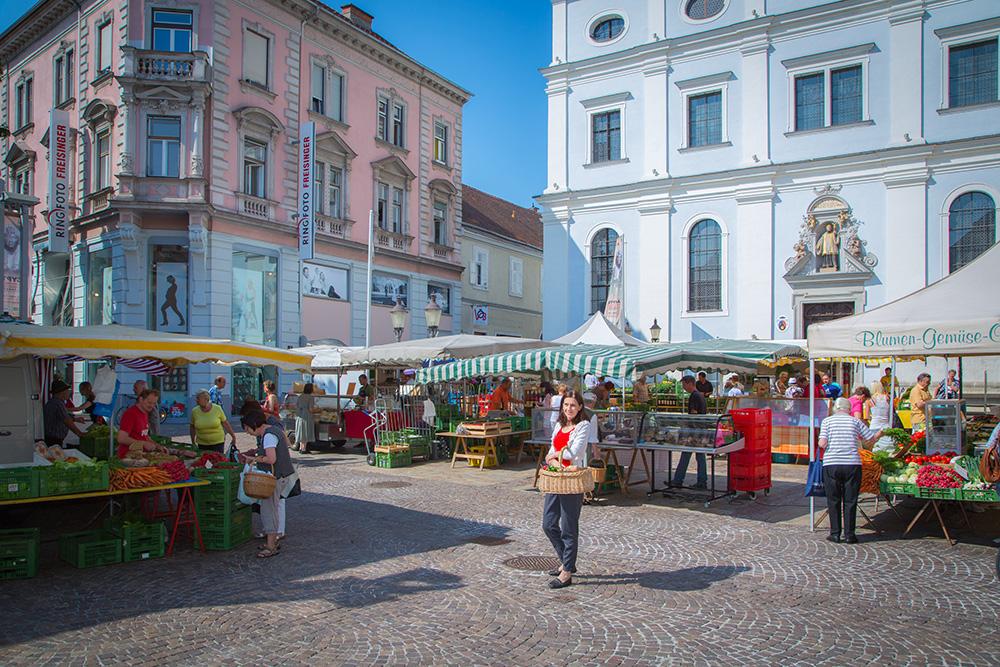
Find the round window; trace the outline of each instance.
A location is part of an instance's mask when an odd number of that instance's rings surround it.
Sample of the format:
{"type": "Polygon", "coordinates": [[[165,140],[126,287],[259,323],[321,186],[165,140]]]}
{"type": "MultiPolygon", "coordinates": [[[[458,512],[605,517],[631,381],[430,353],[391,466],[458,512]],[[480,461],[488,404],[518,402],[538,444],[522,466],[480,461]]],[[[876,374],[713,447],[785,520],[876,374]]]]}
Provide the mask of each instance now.
{"type": "Polygon", "coordinates": [[[623,32],[625,24],[624,19],[619,16],[606,16],[594,23],[591,32],[592,39],[597,42],[607,42],[615,39],[623,32]]]}
{"type": "Polygon", "coordinates": [[[689,0],[686,5],[685,9],[685,13],[688,18],[695,20],[703,20],[711,18],[722,12],[725,7],[725,0],[689,0]]]}

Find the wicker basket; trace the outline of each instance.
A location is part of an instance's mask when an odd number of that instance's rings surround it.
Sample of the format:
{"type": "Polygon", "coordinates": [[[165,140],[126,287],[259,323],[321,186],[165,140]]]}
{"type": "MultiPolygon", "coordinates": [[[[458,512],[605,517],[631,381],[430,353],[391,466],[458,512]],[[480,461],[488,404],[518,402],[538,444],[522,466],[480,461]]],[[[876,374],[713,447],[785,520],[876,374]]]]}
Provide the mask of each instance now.
{"type": "Polygon", "coordinates": [[[589,469],[593,476],[594,481],[596,485],[604,484],[607,474],[607,467],[603,460],[596,460],[589,463],[589,469]]]}
{"type": "Polygon", "coordinates": [[[243,474],[243,490],[246,495],[252,498],[263,500],[269,498],[274,492],[276,485],[276,478],[270,473],[255,470],[251,470],[243,474]]]}
{"type": "Polygon", "coordinates": [[[541,492],[561,495],[580,494],[593,490],[594,486],[594,477],[589,468],[585,468],[575,471],[566,471],[552,472],[542,468],[539,474],[538,487],[541,492]]]}

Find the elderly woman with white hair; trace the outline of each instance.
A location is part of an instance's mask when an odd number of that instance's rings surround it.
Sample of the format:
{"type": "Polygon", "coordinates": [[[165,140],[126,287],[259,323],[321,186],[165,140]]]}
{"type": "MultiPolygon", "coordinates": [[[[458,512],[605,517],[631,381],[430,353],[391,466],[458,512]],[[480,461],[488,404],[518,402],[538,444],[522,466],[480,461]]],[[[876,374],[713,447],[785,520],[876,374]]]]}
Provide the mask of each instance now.
{"type": "Polygon", "coordinates": [[[195,395],[197,406],[191,411],[190,426],[190,432],[191,442],[201,449],[224,453],[226,433],[230,434],[234,447],[236,442],[236,436],[228,421],[222,408],[217,404],[212,402],[210,392],[206,390],[199,390],[195,395]]]}
{"type": "Polygon", "coordinates": [[[855,532],[858,496],[860,492],[862,477],[862,463],[859,448],[860,443],[882,438],[883,430],[874,433],[860,420],[851,415],[851,403],[848,398],[840,397],[835,401],[833,414],[822,421],[819,437],[819,448],[824,450],[823,465],[823,477],[826,494],[830,527],[829,541],[839,543],[843,529],[843,541],[853,545],[858,542],[855,532]]]}

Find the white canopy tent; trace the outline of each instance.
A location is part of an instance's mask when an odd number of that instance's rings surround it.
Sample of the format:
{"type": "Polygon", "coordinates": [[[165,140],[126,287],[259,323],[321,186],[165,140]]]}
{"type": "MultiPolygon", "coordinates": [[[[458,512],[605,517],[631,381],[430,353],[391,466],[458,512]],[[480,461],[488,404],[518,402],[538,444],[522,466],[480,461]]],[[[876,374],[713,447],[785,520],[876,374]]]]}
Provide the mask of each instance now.
{"type": "Polygon", "coordinates": [[[425,360],[448,359],[462,359],[507,352],[551,346],[555,344],[536,339],[498,336],[481,336],[465,334],[452,335],[399,342],[345,351],[340,355],[344,366],[369,366],[377,364],[383,366],[409,368],[420,368],[425,360]]]}
{"type": "Polygon", "coordinates": [[[315,373],[335,373],[344,366],[343,353],[357,351],[364,348],[357,346],[309,345],[304,347],[294,348],[290,351],[312,356],[311,371],[315,373]]]}
{"type": "Polygon", "coordinates": [[[615,346],[635,346],[648,345],[649,343],[627,334],[609,321],[599,310],[590,319],[577,329],[553,341],[554,344],[563,345],[581,344],[615,346]]]}

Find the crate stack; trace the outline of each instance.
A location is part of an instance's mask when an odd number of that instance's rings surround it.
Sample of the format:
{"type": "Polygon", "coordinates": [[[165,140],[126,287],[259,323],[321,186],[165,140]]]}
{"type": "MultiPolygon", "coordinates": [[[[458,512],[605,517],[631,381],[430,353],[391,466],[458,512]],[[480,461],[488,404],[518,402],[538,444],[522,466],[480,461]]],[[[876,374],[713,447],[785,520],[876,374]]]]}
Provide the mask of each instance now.
{"type": "Polygon", "coordinates": [[[745,449],[729,454],[729,485],[731,490],[736,491],[754,492],[771,488],[771,411],[766,409],[731,410],[735,430],[742,431],[745,442],[745,449]]]}
{"type": "Polygon", "coordinates": [[[240,481],[241,465],[232,463],[218,463],[210,467],[198,467],[191,470],[193,476],[212,483],[208,486],[196,487],[193,491],[195,508],[202,540],[206,550],[229,550],[248,542],[252,537],[252,511],[250,506],[242,504],[236,497],[240,481]]]}
{"type": "Polygon", "coordinates": [[[78,532],[61,534],[59,538],[59,558],[81,569],[105,565],[121,563],[123,556],[123,546],[120,538],[100,530],[78,532]]]}
{"type": "Polygon", "coordinates": [[[140,525],[118,525],[112,516],[104,520],[104,537],[108,539],[117,539],[121,541],[122,551],[122,561],[127,562],[164,557],[166,552],[166,527],[162,521],[155,521],[145,522],[140,525]]]}
{"type": "Polygon", "coordinates": [[[37,575],[40,543],[40,530],[36,528],[24,529],[4,530],[0,531],[0,580],[32,578],[37,575]]]}

